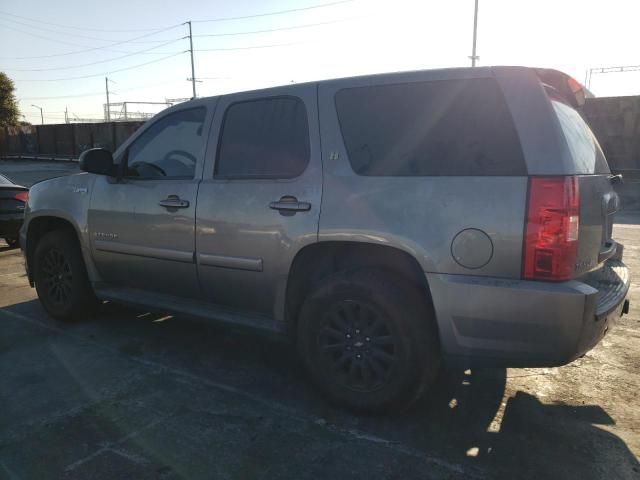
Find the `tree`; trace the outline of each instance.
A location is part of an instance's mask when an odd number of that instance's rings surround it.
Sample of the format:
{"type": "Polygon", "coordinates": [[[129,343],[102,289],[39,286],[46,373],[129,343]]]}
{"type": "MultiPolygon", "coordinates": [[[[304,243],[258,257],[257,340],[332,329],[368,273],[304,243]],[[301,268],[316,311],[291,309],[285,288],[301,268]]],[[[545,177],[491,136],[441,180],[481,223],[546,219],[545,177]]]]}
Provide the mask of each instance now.
{"type": "Polygon", "coordinates": [[[15,87],[13,82],[4,72],[0,72],[0,127],[19,125],[19,111],[16,98],[14,93],[15,87]]]}

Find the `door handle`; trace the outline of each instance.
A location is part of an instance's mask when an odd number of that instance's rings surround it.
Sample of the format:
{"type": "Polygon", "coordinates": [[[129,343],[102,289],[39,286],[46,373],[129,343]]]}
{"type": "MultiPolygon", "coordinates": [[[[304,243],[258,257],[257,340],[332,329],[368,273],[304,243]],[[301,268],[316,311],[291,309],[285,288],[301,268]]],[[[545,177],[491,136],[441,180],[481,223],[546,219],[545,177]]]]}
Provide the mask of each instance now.
{"type": "Polygon", "coordinates": [[[288,212],[295,213],[295,212],[308,211],[311,209],[311,204],[308,202],[299,202],[295,197],[291,196],[283,196],[277,201],[270,202],[269,208],[279,211],[284,214],[288,212]]]}
{"type": "Polygon", "coordinates": [[[170,195],[165,199],[160,201],[158,204],[163,207],[168,208],[186,208],[190,205],[189,201],[180,199],[180,197],[176,195],[170,195]]]}

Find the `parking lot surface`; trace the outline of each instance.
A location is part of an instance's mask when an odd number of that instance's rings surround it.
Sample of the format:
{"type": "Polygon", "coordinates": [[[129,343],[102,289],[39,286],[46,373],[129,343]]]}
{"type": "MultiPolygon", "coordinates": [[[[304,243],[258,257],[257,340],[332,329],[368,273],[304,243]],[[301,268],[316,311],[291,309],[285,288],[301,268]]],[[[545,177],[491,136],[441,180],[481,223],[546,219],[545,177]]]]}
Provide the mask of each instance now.
{"type": "MultiPolygon", "coordinates": [[[[631,310],[591,353],[561,368],[457,370],[444,371],[430,397],[408,413],[390,417],[356,416],[328,405],[310,385],[291,347],[247,332],[238,332],[187,318],[167,316],[105,303],[96,317],[74,324],[62,324],[47,317],[27,282],[19,250],[10,250],[0,241],[0,479],[29,478],[107,479],[120,478],[283,478],[442,479],[459,478],[640,479],[640,280],[640,214],[623,212],[613,237],[626,245],[625,260],[632,270],[631,310]]],[[[58,172],[59,165],[22,166],[0,162],[0,171],[28,185],[36,177],[58,172]]]]}

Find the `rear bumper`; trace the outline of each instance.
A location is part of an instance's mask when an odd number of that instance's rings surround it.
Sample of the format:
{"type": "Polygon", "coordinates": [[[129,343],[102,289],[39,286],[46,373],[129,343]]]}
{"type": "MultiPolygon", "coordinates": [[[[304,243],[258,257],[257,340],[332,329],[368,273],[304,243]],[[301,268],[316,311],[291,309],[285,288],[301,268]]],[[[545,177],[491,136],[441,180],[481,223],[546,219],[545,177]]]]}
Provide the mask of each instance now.
{"type": "Polygon", "coordinates": [[[621,260],[611,258],[599,272],[584,279],[558,283],[526,281],[459,275],[427,274],[440,333],[442,351],[446,361],[451,364],[470,366],[533,367],[564,365],[581,356],[595,346],[606,333],[615,319],[619,318],[628,306],[627,296],[630,282],[628,270],[621,260]]]}

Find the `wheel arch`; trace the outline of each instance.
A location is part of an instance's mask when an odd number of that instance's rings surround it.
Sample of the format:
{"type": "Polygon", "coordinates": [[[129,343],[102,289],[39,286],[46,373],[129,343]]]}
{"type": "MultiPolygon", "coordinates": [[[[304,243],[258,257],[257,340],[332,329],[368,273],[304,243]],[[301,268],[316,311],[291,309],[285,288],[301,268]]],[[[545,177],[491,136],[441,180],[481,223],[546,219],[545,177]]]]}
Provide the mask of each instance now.
{"type": "Polygon", "coordinates": [[[417,259],[409,253],[396,247],[363,242],[337,241],[326,241],[312,244],[305,247],[297,253],[291,265],[287,280],[285,303],[285,320],[288,332],[294,339],[300,309],[308,292],[321,281],[338,272],[361,268],[369,268],[387,271],[392,274],[398,276],[424,294],[431,304],[431,292],[425,275],[417,259]]]}
{"type": "Polygon", "coordinates": [[[39,242],[48,232],[59,230],[66,230],[72,232],[77,240],[86,263],[86,258],[82,246],[80,232],[75,224],[70,220],[61,216],[53,215],[41,215],[30,219],[26,229],[26,238],[25,255],[27,266],[28,279],[31,286],[34,286],[33,271],[33,259],[34,253],[39,242]]]}

